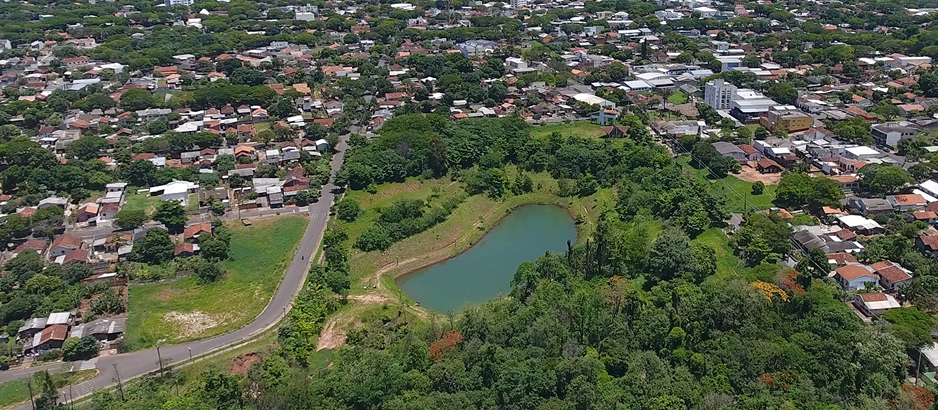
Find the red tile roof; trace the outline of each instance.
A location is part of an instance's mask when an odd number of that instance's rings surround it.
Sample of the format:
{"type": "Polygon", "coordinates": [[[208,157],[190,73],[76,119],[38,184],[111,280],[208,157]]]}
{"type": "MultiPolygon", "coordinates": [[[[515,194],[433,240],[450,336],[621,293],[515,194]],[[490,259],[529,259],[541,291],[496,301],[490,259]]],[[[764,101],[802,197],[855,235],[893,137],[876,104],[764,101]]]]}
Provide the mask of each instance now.
{"type": "Polygon", "coordinates": [[[902,206],[925,205],[927,202],[921,195],[917,194],[904,194],[902,195],[893,195],[898,205],[902,206]]]}
{"type": "Polygon", "coordinates": [[[68,253],[65,257],[63,261],[63,265],[74,262],[87,262],[89,255],[89,251],[85,249],[75,249],[68,253]]]}
{"type": "Polygon", "coordinates": [[[875,273],[871,272],[865,268],[861,265],[847,265],[835,270],[836,274],[840,276],[844,279],[849,281],[863,277],[871,277],[876,278],[877,276],[875,273]]]}
{"type": "Polygon", "coordinates": [[[24,251],[30,249],[36,250],[38,252],[42,252],[45,248],[47,244],[45,240],[34,239],[25,242],[15,248],[14,252],[19,253],[24,251]]]}
{"type": "Polygon", "coordinates": [[[196,224],[186,227],[183,234],[184,239],[189,239],[198,236],[202,232],[212,232],[212,223],[199,223],[201,224],[196,224]]]}
{"type": "Polygon", "coordinates": [[[63,341],[67,338],[68,332],[68,326],[63,324],[53,325],[46,328],[42,331],[39,344],[44,344],[50,341],[63,341]]]}
{"type": "Polygon", "coordinates": [[[54,240],[52,243],[52,248],[62,247],[70,249],[76,249],[80,248],[83,241],[81,237],[74,236],[70,235],[62,235],[54,240]]]}
{"type": "Polygon", "coordinates": [[[833,260],[835,265],[846,265],[852,263],[857,263],[857,259],[852,255],[848,253],[842,252],[837,253],[831,253],[826,255],[829,261],[833,260]]]}

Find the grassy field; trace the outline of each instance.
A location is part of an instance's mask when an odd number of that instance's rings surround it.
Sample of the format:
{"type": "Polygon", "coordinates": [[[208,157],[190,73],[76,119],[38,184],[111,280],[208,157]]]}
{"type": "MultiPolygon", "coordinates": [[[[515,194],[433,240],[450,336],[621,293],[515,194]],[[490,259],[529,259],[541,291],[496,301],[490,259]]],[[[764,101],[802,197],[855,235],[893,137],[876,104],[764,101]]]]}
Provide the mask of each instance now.
{"type": "Polygon", "coordinates": [[[711,180],[712,192],[717,195],[725,198],[728,209],[732,212],[745,212],[750,211],[755,207],[761,210],[769,209],[774,206],[773,202],[776,196],[777,185],[766,185],[761,195],[753,195],[751,191],[753,183],[747,182],[730,175],[722,180],[711,180]]]}
{"type": "Polygon", "coordinates": [[[693,174],[707,180],[710,184],[712,193],[717,196],[725,198],[728,209],[732,212],[738,212],[743,213],[752,211],[754,207],[763,210],[771,208],[776,197],[777,185],[766,185],[761,195],[752,195],[752,189],[753,183],[742,180],[732,175],[728,175],[726,178],[718,179],[709,178],[709,172],[704,169],[699,169],[692,167],[689,163],[691,157],[683,156],[677,159],[680,163],[684,164],[684,168],[693,174]]]}
{"type": "Polygon", "coordinates": [[[737,274],[740,268],[740,261],[729,245],[729,240],[720,228],[710,228],[693,239],[694,242],[709,246],[715,250],[717,266],[717,277],[723,277],[737,274]]]}
{"type": "Polygon", "coordinates": [[[129,189],[128,190],[125,203],[121,209],[124,210],[142,210],[148,213],[152,213],[156,206],[160,201],[160,196],[149,196],[148,194],[144,193],[139,194],[131,192],[133,190],[129,189]]]}
{"type": "Polygon", "coordinates": [[[668,97],[668,102],[675,105],[682,104],[686,103],[688,100],[688,96],[685,94],[681,92],[675,92],[668,97]]]}
{"type": "Polygon", "coordinates": [[[574,135],[583,137],[599,138],[605,136],[600,126],[588,121],[578,121],[567,123],[530,127],[531,135],[536,138],[546,138],[554,132],[558,132],[563,136],[567,136],[574,135]]]}
{"type": "MultiPolygon", "coordinates": [[[[353,283],[351,294],[363,293],[363,286],[375,286],[379,280],[390,289],[396,289],[392,277],[456,255],[468,249],[513,209],[527,204],[552,204],[565,208],[577,222],[579,241],[583,241],[592,234],[601,211],[612,205],[612,191],[603,189],[591,196],[584,198],[561,198],[556,195],[557,182],[546,174],[531,174],[536,190],[531,193],[494,200],[481,195],[468,197],[446,221],[426,231],[396,243],[386,252],[363,252],[352,249],[350,257],[353,283]],[[382,277],[376,273],[390,273],[382,277]]],[[[357,200],[366,211],[353,223],[333,221],[349,234],[349,243],[353,243],[365,228],[373,223],[379,214],[376,209],[398,198],[425,198],[436,192],[444,196],[457,195],[463,191],[460,184],[445,179],[429,181],[410,180],[404,183],[383,184],[374,195],[363,191],[350,192],[349,197],[357,200]]],[[[513,176],[516,172],[513,167],[508,167],[507,172],[513,176]]]]}
{"type": "Polygon", "coordinates": [[[252,320],[262,311],[277,288],[307,225],[307,219],[294,216],[255,219],[250,227],[231,224],[233,233],[229,259],[221,264],[227,275],[217,282],[207,285],[198,285],[195,277],[186,277],[173,282],[136,285],[129,287],[129,314],[126,339],[133,350],[152,347],[158,339],[165,339],[171,343],[200,339],[224,333],[241,327],[252,320]]]}
{"type": "MultiPolygon", "coordinates": [[[[5,409],[29,401],[29,390],[26,379],[18,379],[0,384],[0,409],[5,409]]],[[[61,373],[56,373],[51,375],[52,379],[56,386],[60,388],[82,382],[91,378],[97,374],[97,370],[84,370],[84,371],[61,373]]],[[[33,382],[33,389],[34,397],[40,393],[35,379],[33,382]]]]}

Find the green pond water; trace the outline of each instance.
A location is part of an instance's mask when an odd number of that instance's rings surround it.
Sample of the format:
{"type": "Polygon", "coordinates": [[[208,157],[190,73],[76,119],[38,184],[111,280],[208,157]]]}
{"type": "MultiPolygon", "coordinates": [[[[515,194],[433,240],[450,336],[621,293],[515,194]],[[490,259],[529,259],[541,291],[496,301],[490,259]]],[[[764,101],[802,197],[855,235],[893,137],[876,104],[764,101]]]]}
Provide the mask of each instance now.
{"type": "Polygon", "coordinates": [[[469,250],[455,257],[406,276],[397,281],[398,286],[409,296],[424,306],[444,313],[458,311],[466,306],[478,304],[500,296],[506,296],[510,291],[510,282],[518,266],[524,261],[533,261],[547,252],[564,252],[567,248],[567,241],[576,242],[577,234],[574,222],[562,208],[549,205],[529,205],[514,210],[469,250]]]}

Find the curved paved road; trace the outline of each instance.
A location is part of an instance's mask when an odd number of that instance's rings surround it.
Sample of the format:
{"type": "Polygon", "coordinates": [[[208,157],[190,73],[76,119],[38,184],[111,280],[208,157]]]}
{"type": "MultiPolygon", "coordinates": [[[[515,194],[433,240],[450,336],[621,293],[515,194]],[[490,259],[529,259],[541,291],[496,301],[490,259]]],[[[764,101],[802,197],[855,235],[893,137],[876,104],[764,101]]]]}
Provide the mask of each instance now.
{"type": "MultiPolygon", "coordinates": [[[[310,262],[318,248],[328,220],[330,207],[334,199],[333,191],[336,187],[331,183],[323,186],[321,198],[318,202],[309,206],[309,224],[281,284],[271,301],[257,318],[245,327],[232,332],[207,339],[183,344],[160,347],[160,354],[165,365],[185,361],[192,357],[203,355],[237,344],[275,325],[283,316],[294,298],[302,288],[310,262]]],[[[100,357],[96,366],[100,373],[94,378],[71,387],[71,392],[76,400],[91,394],[95,390],[115,385],[119,374],[122,382],[159,370],[159,362],[156,348],[118,355],[100,357]]],[[[334,173],[341,167],[347,146],[346,138],[342,138],[330,165],[334,173]]],[[[24,377],[33,372],[10,374],[14,379],[24,377]]],[[[28,403],[15,410],[26,410],[30,408],[28,403]]],[[[59,392],[61,397],[70,390],[66,388],[59,392]]],[[[5,376],[4,372],[0,372],[0,377],[5,376]]],[[[40,368],[34,370],[49,370],[40,368]]]]}

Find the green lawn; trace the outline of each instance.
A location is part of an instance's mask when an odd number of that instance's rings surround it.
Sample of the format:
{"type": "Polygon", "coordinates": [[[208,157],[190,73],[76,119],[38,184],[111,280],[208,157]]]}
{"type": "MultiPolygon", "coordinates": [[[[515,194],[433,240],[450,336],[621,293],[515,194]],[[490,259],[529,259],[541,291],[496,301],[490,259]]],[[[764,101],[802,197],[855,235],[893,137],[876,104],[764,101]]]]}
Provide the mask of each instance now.
{"type": "Polygon", "coordinates": [[[158,339],[165,339],[171,343],[200,339],[224,333],[241,327],[255,318],[264,308],[276,290],[304,232],[308,221],[295,215],[254,220],[252,226],[231,225],[233,232],[229,259],[221,264],[227,275],[217,282],[207,285],[198,285],[195,277],[182,278],[175,282],[132,285],[129,292],[129,313],[126,337],[130,347],[135,350],[153,346],[158,339]]]}
{"type": "Polygon", "coordinates": [[[740,261],[729,245],[729,240],[720,228],[710,228],[693,239],[693,242],[709,246],[715,250],[717,266],[717,277],[723,277],[737,274],[739,270],[740,261]]]}
{"type": "Polygon", "coordinates": [[[138,194],[131,192],[133,190],[129,189],[126,195],[126,200],[121,210],[142,210],[150,213],[154,210],[156,205],[160,202],[160,196],[151,196],[145,193],[138,194]]]}
{"type": "MultiPolygon", "coordinates": [[[[29,390],[27,384],[26,379],[18,379],[0,384],[0,409],[2,409],[29,401],[29,390]]],[[[93,377],[97,374],[97,370],[83,370],[85,371],[62,373],[56,373],[51,375],[52,379],[56,386],[60,388],[87,380],[93,377]]],[[[34,397],[41,393],[38,389],[37,383],[34,379],[33,384],[33,389],[34,397]]]]}
{"type": "Polygon", "coordinates": [[[604,133],[599,125],[586,121],[577,121],[568,123],[548,125],[531,127],[531,135],[536,138],[545,138],[554,132],[558,132],[563,136],[574,136],[597,138],[603,137],[604,133]]]}
{"type": "Polygon", "coordinates": [[[725,198],[728,209],[732,212],[745,212],[752,211],[753,207],[763,210],[773,207],[773,202],[776,196],[777,185],[766,185],[761,195],[753,195],[751,191],[753,183],[741,180],[731,175],[721,180],[712,180],[712,193],[725,198]]]}
{"type": "Polygon", "coordinates": [[[682,104],[686,103],[688,100],[688,96],[682,92],[679,91],[672,94],[668,97],[668,102],[675,105],[682,104]]]}
{"type": "Polygon", "coordinates": [[[712,193],[717,196],[725,198],[727,206],[729,211],[743,213],[752,211],[754,207],[763,210],[771,208],[776,197],[777,185],[766,185],[761,195],[752,195],[752,189],[753,183],[742,180],[732,175],[722,179],[708,178],[708,171],[690,166],[690,156],[680,156],[677,161],[683,164],[685,169],[710,183],[712,193]]]}
{"type": "Polygon", "coordinates": [[[193,211],[198,210],[199,208],[199,194],[197,193],[191,193],[193,194],[189,194],[188,201],[188,210],[193,211]]]}

